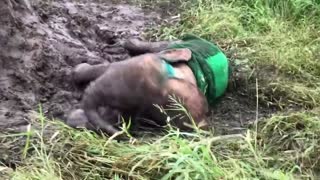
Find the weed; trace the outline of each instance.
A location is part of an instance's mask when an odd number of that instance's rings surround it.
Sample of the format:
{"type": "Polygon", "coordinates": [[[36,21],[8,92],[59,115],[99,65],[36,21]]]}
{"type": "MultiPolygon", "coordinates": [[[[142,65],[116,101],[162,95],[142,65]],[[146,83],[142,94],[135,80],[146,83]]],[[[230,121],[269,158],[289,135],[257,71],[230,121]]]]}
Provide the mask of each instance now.
{"type": "MultiPolygon", "coordinates": [[[[245,135],[238,134],[219,136],[197,133],[185,133],[171,128],[166,135],[157,139],[137,139],[134,143],[120,142],[115,141],[86,130],[81,131],[70,128],[60,121],[51,121],[44,119],[42,115],[31,124],[32,130],[35,135],[30,137],[28,156],[22,159],[13,175],[13,179],[63,179],[67,178],[78,179],[102,179],[114,177],[141,179],[218,179],[222,178],[229,179],[239,178],[244,180],[253,178],[272,179],[313,178],[313,173],[318,170],[320,160],[318,156],[320,136],[320,123],[319,119],[320,111],[317,110],[275,115],[269,119],[258,121],[257,128],[249,129],[245,135]],[[43,133],[49,130],[53,131],[50,133],[43,133]]],[[[17,146],[12,139],[8,139],[13,148],[17,146]]],[[[2,142],[6,141],[7,136],[1,136],[2,142]]],[[[18,136],[27,136],[27,134],[21,134],[18,136]]]]}

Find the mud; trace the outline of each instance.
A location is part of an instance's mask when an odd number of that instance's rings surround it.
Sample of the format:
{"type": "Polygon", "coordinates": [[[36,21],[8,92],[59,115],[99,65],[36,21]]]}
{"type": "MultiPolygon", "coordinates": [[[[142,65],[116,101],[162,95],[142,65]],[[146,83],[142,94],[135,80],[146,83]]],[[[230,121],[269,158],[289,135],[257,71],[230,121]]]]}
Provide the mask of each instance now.
{"type": "Polygon", "coordinates": [[[135,7],[123,4],[114,5],[110,2],[106,1],[97,3],[82,1],[65,1],[39,2],[31,2],[26,4],[22,1],[1,1],[0,32],[0,43],[1,49],[0,56],[0,120],[0,129],[14,126],[23,125],[27,123],[29,111],[34,110],[38,111],[38,106],[40,103],[46,116],[62,119],[65,119],[65,113],[78,104],[78,99],[67,77],[71,68],[80,63],[85,62],[92,64],[101,63],[106,61],[110,62],[123,60],[129,57],[125,49],[121,47],[121,41],[127,37],[138,36],[147,27],[156,22],[157,16],[152,12],[145,12],[135,7]]]}
{"type": "MultiPolygon", "coordinates": [[[[29,121],[31,111],[39,111],[40,104],[45,115],[50,118],[65,120],[68,112],[78,106],[80,97],[70,83],[68,76],[71,68],[80,63],[86,62],[90,64],[96,64],[104,62],[111,62],[123,60],[129,57],[128,53],[121,45],[124,39],[135,36],[141,36],[145,29],[156,25],[161,14],[150,11],[143,10],[133,6],[119,3],[115,4],[110,1],[86,1],[82,0],[74,1],[63,0],[47,1],[6,0],[0,2],[0,130],[15,127],[25,126],[29,121]]],[[[243,127],[249,122],[255,119],[256,115],[255,101],[238,89],[234,89],[224,97],[218,105],[213,109],[212,122],[218,132],[227,133],[237,131],[243,127]]],[[[269,114],[267,108],[260,111],[262,116],[269,114]]]]}

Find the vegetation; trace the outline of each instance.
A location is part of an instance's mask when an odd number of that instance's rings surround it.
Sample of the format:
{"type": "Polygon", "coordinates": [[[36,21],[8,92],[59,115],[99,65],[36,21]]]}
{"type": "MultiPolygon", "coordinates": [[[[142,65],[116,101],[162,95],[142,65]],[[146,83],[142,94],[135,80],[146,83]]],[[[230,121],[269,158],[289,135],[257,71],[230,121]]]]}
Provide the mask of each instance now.
{"type": "MultiPolygon", "coordinates": [[[[254,123],[245,134],[219,136],[202,132],[192,133],[182,133],[170,127],[167,134],[158,138],[138,139],[132,142],[119,142],[95,134],[86,130],[80,131],[72,129],[57,121],[48,121],[40,114],[35,120],[27,133],[16,135],[9,134],[1,136],[1,142],[8,151],[15,151],[10,145],[15,139],[22,138],[26,139],[21,152],[22,159],[18,164],[16,171],[8,173],[14,179],[125,179],[190,179],[318,179],[320,170],[320,85],[320,66],[318,62],[320,43],[320,2],[313,0],[195,0],[181,2],[181,22],[165,26],[154,33],[155,37],[161,39],[179,38],[183,33],[191,32],[213,41],[220,45],[227,54],[233,64],[247,65],[248,93],[258,92],[258,101],[263,104],[279,107],[279,112],[266,119],[262,119],[254,123]],[[43,131],[51,131],[45,135],[43,131]]],[[[0,173],[8,169],[0,167],[0,173]]],[[[152,0],[152,4],[160,1],[152,0]]]]}
{"type": "Polygon", "coordinates": [[[320,2],[316,1],[286,0],[282,1],[272,0],[247,0],[243,1],[237,0],[220,1],[199,0],[195,2],[183,3],[185,11],[181,15],[182,21],[174,27],[170,26],[159,30],[160,38],[169,38],[176,34],[178,38],[181,34],[190,32],[215,42],[221,46],[228,54],[231,61],[248,62],[253,72],[247,75],[257,74],[251,78],[257,78],[261,84],[260,96],[264,102],[268,102],[283,107],[294,105],[312,108],[318,106],[320,102],[319,91],[320,64],[318,62],[320,42],[319,35],[319,25],[320,2]]]}

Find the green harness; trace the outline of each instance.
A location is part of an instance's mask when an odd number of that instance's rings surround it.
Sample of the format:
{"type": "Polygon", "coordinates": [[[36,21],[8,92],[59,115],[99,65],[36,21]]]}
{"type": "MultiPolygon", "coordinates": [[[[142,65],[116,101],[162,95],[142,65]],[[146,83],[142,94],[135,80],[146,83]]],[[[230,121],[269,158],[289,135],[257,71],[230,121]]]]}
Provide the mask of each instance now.
{"type": "Polygon", "coordinates": [[[199,89],[203,92],[207,99],[209,104],[212,105],[216,102],[217,98],[218,98],[224,94],[228,85],[228,80],[231,73],[228,60],[224,53],[215,45],[203,39],[191,34],[187,34],[182,38],[182,42],[176,43],[168,47],[167,49],[187,48],[192,51],[192,58],[187,63],[191,69],[195,76],[199,89]]]}

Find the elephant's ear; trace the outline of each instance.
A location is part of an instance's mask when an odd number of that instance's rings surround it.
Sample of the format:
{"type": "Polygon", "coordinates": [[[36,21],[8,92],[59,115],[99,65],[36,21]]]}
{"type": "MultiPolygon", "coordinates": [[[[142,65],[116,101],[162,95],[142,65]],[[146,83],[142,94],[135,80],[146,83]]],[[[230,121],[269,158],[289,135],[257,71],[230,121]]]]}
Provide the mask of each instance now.
{"type": "Polygon", "coordinates": [[[159,52],[158,55],[162,58],[169,62],[187,61],[189,61],[191,58],[192,57],[192,53],[190,49],[184,48],[179,48],[177,49],[170,49],[159,52]]]}

